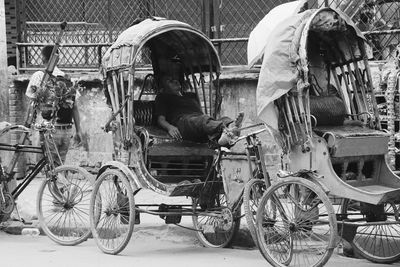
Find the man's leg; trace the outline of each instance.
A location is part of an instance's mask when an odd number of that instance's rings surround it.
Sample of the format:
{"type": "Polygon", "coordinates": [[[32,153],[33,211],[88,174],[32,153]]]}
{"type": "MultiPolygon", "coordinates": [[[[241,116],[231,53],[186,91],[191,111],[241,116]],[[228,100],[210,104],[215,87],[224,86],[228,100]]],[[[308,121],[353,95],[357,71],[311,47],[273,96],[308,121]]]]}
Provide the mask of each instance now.
{"type": "Polygon", "coordinates": [[[53,158],[57,166],[64,164],[72,136],[72,129],[57,129],[53,136],[55,144],[57,147],[57,151],[51,146],[50,145],[53,158]],[[58,156],[59,155],[61,159],[61,163],[58,156]],[[57,153],[58,150],[58,155],[57,153]]]}
{"type": "Polygon", "coordinates": [[[178,122],[177,126],[184,140],[189,140],[197,142],[206,142],[210,140],[218,140],[221,134],[223,129],[228,125],[234,121],[228,117],[224,117],[219,120],[215,120],[215,119],[207,115],[190,115],[182,117],[178,122]]]}

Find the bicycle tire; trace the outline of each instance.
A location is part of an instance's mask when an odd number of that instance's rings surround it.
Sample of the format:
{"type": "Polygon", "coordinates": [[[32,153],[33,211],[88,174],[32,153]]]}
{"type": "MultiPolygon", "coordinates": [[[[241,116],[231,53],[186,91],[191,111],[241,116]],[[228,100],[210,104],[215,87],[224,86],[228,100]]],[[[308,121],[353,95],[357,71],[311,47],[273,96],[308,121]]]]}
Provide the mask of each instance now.
{"type": "Polygon", "coordinates": [[[243,194],[243,206],[246,220],[248,228],[255,244],[258,246],[257,236],[256,231],[256,214],[259,202],[266,190],[266,186],[264,180],[260,179],[252,179],[246,183],[243,194]]]}
{"type": "Polygon", "coordinates": [[[289,177],[280,181],[268,188],[261,200],[257,212],[257,234],[259,246],[258,247],[262,255],[271,265],[280,267],[287,266],[292,262],[299,266],[319,267],[324,265],[330,258],[336,245],[337,235],[337,231],[336,216],[332,205],[328,197],[321,187],[313,182],[304,178],[294,177],[289,177]],[[268,211],[269,207],[276,211],[274,218],[270,219],[268,211]]]}
{"type": "Polygon", "coordinates": [[[58,178],[53,181],[47,178],[43,181],[39,189],[37,197],[37,212],[41,227],[45,234],[52,240],[60,245],[69,246],[73,246],[79,244],[88,239],[91,234],[89,220],[89,214],[90,194],[91,196],[94,181],[93,177],[83,168],[75,166],[64,165],[55,168],[54,173],[58,178]]]}
{"type": "Polygon", "coordinates": [[[129,242],[133,232],[135,221],[135,207],[133,190],[127,177],[120,171],[116,169],[107,169],[99,176],[95,183],[90,203],[90,225],[92,233],[98,247],[105,253],[115,255],[119,253],[126,247],[129,242]],[[108,181],[111,177],[112,181],[108,181]]]}
{"type": "MultiPolygon", "coordinates": [[[[387,224],[389,225],[382,224],[363,226],[359,226],[353,239],[350,243],[356,254],[372,262],[379,263],[393,263],[400,260],[400,253],[399,249],[400,245],[400,222],[398,214],[398,207],[394,204],[386,202],[384,207],[387,214],[387,220],[398,221],[398,224],[387,224]]],[[[344,199],[341,208],[341,213],[359,219],[360,214],[359,203],[360,202],[348,199],[344,199]],[[355,211],[357,214],[352,215],[351,211],[355,211]]]]}
{"type": "MultiPolygon", "coordinates": [[[[223,248],[228,247],[239,230],[240,226],[240,208],[235,213],[229,208],[227,207],[226,198],[225,194],[221,193],[215,199],[214,207],[204,210],[204,215],[196,215],[192,216],[193,225],[196,230],[196,235],[201,244],[205,247],[212,248],[223,248]],[[223,212],[223,218],[216,218],[213,216],[208,216],[207,212],[223,212]]],[[[196,210],[198,206],[198,199],[193,199],[193,210],[196,210]]]]}

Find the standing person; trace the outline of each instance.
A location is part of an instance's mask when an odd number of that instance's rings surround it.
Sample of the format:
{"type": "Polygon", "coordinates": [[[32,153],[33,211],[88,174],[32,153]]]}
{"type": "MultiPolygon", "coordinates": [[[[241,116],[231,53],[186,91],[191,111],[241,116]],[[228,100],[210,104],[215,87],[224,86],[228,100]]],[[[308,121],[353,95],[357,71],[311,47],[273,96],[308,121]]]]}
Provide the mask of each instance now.
{"type": "MultiPolygon", "coordinates": [[[[57,148],[58,154],[53,147],[52,150],[53,157],[56,165],[64,164],[73,132],[72,125],[74,121],[75,131],[74,140],[79,144],[82,140],[79,111],[76,104],[77,92],[74,90],[69,90],[67,96],[62,101],[58,103],[57,111],[55,121],[55,127],[56,131],[53,135],[54,141],[57,148]],[[59,160],[58,153],[59,153],[61,161],[59,160]]],[[[44,75],[44,71],[37,71],[32,75],[26,91],[26,96],[33,101],[41,101],[38,98],[38,93],[41,89],[40,86],[44,75]]],[[[45,46],[41,53],[43,62],[45,65],[49,62],[54,46],[45,46]]],[[[52,73],[52,77],[58,77],[67,80],[65,73],[60,70],[56,65],[52,73]]],[[[45,120],[51,120],[52,118],[42,111],[42,115],[45,120]]],[[[60,86],[58,88],[64,88],[67,86],[60,86]]],[[[60,84],[65,85],[65,83],[57,83],[60,84]]]]}

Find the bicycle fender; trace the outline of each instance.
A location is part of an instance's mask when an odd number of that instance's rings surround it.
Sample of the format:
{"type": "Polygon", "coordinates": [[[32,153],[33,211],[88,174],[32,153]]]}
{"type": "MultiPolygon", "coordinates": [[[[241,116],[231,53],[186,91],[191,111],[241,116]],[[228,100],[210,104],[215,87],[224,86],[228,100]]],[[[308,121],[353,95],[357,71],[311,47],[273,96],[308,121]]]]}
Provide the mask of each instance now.
{"type": "Polygon", "coordinates": [[[133,191],[135,191],[140,188],[141,188],[139,181],[138,181],[136,173],[127,166],[124,164],[118,161],[108,161],[101,167],[97,175],[96,179],[106,170],[111,168],[112,169],[117,169],[119,170],[127,177],[131,184],[133,191]]]}

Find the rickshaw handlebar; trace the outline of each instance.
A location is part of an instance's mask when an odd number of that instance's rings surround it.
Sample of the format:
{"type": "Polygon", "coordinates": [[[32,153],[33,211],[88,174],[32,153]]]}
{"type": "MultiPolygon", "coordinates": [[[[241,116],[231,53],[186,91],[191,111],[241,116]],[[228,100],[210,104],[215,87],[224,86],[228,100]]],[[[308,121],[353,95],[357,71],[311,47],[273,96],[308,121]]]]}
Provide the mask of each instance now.
{"type": "Polygon", "coordinates": [[[259,134],[268,130],[270,126],[265,123],[259,123],[257,124],[256,124],[245,127],[238,129],[238,130],[242,131],[247,129],[256,128],[254,127],[264,126],[263,128],[252,131],[244,135],[239,136],[239,137],[231,142],[230,145],[234,145],[238,142],[251,136],[254,136],[259,134]]]}

